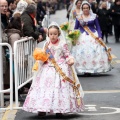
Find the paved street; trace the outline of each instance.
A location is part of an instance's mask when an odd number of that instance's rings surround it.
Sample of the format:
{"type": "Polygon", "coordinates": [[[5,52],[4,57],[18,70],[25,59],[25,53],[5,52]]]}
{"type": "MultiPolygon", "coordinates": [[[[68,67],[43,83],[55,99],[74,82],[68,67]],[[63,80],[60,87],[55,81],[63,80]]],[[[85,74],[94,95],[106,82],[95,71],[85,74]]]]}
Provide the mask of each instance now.
{"type": "MultiPolygon", "coordinates": [[[[60,119],[75,120],[119,120],[120,118],[120,53],[119,55],[120,47],[120,43],[115,43],[114,36],[109,36],[109,40],[108,38],[109,43],[107,45],[112,48],[113,64],[112,64],[114,68],[113,70],[105,74],[99,75],[92,75],[88,77],[83,76],[79,76],[80,81],[82,86],[85,93],[84,99],[85,109],[83,112],[76,114],[67,114],[63,116],[65,117],[60,118],[56,118],[54,114],[53,115],[49,115],[49,113],[46,117],[42,118],[38,117],[37,114],[29,113],[22,110],[19,110],[17,111],[15,119],[10,119],[13,120],[37,120],[42,119],[49,120],[51,119],[56,120],[60,119]]],[[[66,16],[66,10],[60,10],[62,11],[57,11],[55,15],[51,15],[50,17],[50,21],[57,21],[59,25],[60,24],[67,21],[66,16]]],[[[39,45],[42,46],[42,45],[43,44],[39,45]]],[[[11,114],[11,112],[8,113],[11,114]]]]}

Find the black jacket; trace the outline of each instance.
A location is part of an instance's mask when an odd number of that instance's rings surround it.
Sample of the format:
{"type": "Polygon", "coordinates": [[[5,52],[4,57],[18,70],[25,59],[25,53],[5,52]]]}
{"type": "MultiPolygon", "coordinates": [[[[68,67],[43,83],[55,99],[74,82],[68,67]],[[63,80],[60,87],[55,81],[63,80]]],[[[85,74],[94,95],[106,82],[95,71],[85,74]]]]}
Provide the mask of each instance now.
{"type": "Polygon", "coordinates": [[[111,23],[112,25],[112,22],[110,18],[110,10],[104,9],[98,9],[97,16],[98,14],[98,19],[100,24],[101,30],[108,31],[108,27],[111,23]]]}
{"type": "Polygon", "coordinates": [[[111,13],[113,21],[113,24],[116,25],[120,25],[120,5],[118,5],[114,4],[111,8],[111,13]]]}

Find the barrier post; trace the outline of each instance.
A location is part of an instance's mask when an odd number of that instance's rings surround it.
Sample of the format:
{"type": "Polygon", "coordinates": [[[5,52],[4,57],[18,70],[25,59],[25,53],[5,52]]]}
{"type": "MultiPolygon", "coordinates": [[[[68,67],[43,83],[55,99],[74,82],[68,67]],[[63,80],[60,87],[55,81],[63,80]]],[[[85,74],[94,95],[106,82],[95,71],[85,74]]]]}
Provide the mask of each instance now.
{"type": "MultiPolygon", "coordinates": [[[[13,108],[13,73],[12,72],[13,68],[12,64],[13,65],[12,53],[12,49],[10,45],[11,44],[5,43],[0,43],[0,48],[2,48],[2,46],[7,46],[9,50],[10,60],[9,58],[10,64],[10,88],[5,90],[1,87],[0,90],[0,94],[1,94],[5,93],[10,92],[10,109],[9,107],[8,109],[12,110],[13,108]]],[[[3,99],[2,97],[1,101],[2,99],[1,104],[2,102],[0,110],[1,108],[1,110],[4,109],[2,110],[7,109],[7,108],[2,108],[4,107],[4,95],[3,97],[2,95],[3,99]]],[[[4,82],[0,80],[0,84],[1,84],[4,82]]],[[[1,58],[2,58],[2,57],[1,56],[1,58]]],[[[0,73],[1,73],[1,72],[0,71],[0,73]]],[[[0,75],[0,77],[1,77],[1,76],[0,75]]],[[[3,78],[2,79],[3,81],[3,78]]]]}
{"type": "MultiPolygon", "coordinates": [[[[3,88],[3,66],[2,62],[3,64],[2,57],[2,46],[0,46],[0,57],[1,55],[0,60],[0,70],[1,68],[0,73],[0,90],[4,89],[3,88]]],[[[0,106],[3,107],[4,105],[4,100],[3,93],[1,93],[0,96],[0,106]]],[[[2,43],[2,39],[1,28],[1,23],[0,25],[0,43],[2,43]]],[[[1,12],[0,14],[0,24],[1,22],[1,12]]]]}

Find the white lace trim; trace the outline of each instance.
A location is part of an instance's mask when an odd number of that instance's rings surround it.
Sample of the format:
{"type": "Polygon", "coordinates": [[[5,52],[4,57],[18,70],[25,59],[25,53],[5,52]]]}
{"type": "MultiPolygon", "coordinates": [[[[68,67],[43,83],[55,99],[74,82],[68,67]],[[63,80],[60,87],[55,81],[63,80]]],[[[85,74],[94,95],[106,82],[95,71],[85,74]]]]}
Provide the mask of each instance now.
{"type": "Polygon", "coordinates": [[[92,14],[92,16],[91,14],[89,18],[84,18],[85,23],[86,22],[91,21],[96,19],[96,14],[92,14]]]}
{"type": "MultiPolygon", "coordinates": [[[[97,15],[93,13],[89,15],[91,16],[88,18],[84,18],[84,22],[86,22],[90,21],[95,20],[97,15]]],[[[79,17],[82,15],[78,15],[80,16],[77,16],[78,21],[79,21],[79,17]]]]}

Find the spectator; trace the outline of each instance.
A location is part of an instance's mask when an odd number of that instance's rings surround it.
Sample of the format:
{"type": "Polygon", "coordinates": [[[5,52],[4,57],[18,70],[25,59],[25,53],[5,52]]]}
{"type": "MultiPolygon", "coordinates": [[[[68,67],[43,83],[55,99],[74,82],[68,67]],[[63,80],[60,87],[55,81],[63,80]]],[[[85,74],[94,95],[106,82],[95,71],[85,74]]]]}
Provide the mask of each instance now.
{"type": "Polygon", "coordinates": [[[38,42],[42,41],[43,38],[42,37],[41,33],[36,30],[36,25],[35,21],[36,11],[37,10],[35,6],[36,5],[31,4],[27,6],[26,10],[22,13],[21,18],[21,19],[23,23],[23,32],[24,36],[31,36],[36,40],[38,40],[38,42]]]}
{"type": "Polygon", "coordinates": [[[0,0],[0,8],[1,16],[1,20],[3,27],[2,25],[3,29],[7,28],[8,24],[8,19],[6,15],[8,8],[8,2],[5,0],[0,0]]]}
{"type": "Polygon", "coordinates": [[[109,26],[111,23],[110,16],[110,12],[107,8],[107,3],[106,2],[102,2],[101,5],[101,9],[98,9],[98,14],[97,12],[98,16],[100,25],[102,33],[102,39],[104,39],[104,35],[106,39],[106,43],[108,43],[108,34],[109,26]]]}
{"type": "MultiPolygon", "coordinates": [[[[11,19],[9,24],[8,25],[8,29],[5,30],[5,32],[7,33],[9,40],[8,38],[8,42],[11,46],[13,51],[13,56],[14,54],[14,42],[21,39],[22,35],[22,24],[20,16],[20,13],[18,13],[14,14],[14,15],[11,19]]],[[[14,80],[14,76],[13,78],[13,100],[15,100],[15,89],[14,80]]],[[[20,95],[21,91],[22,93],[24,88],[23,88],[19,90],[19,98],[20,102],[22,99],[20,95]]],[[[14,68],[13,70],[13,76],[14,74],[14,68]]],[[[13,61],[13,65],[14,67],[14,63],[13,61]]]]}
{"type": "Polygon", "coordinates": [[[9,37],[8,41],[12,48],[13,50],[14,44],[15,41],[20,39],[22,36],[22,24],[20,16],[21,16],[20,13],[18,13],[14,14],[14,15],[11,19],[9,24],[8,25],[8,29],[5,30],[5,31],[8,35],[8,39],[9,37]]]}
{"type": "MultiPolygon", "coordinates": [[[[2,42],[8,42],[8,38],[4,31],[5,27],[6,29],[8,25],[8,20],[6,15],[8,7],[8,2],[5,0],[0,0],[0,7],[1,21],[1,32],[0,30],[2,37],[2,42]]],[[[8,78],[7,80],[6,75],[7,71],[6,73],[7,69],[7,63],[5,55],[6,47],[3,47],[2,51],[3,65],[3,75],[4,79],[3,77],[4,81],[4,85],[7,85],[8,87],[8,78]]]]}
{"type": "Polygon", "coordinates": [[[16,4],[15,0],[7,0],[8,2],[8,10],[7,14],[8,18],[11,18],[13,13],[16,8],[16,4]]]}
{"type": "Polygon", "coordinates": [[[26,1],[20,0],[17,4],[17,6],[13,14],[18,13],[22,14],[25,10],[27,8],[28,4],[26,1]]]}
{"type": "Polygon", "coordinates": [[[111,13],[114,27],[115,38],[116,42],[119,42],[120,36],[120,0],[115,0],[114,4],[111,8],[111,13]]]}
{"type": "Polygon", "coordinates": [[[37,7],[37,14],[36,17],[38,25],[39,23],[39,22],[43,20],[44,16],[46,13],[46,12],[43,6],[42,1],[43,0],[38,0],[37,7]]]}

